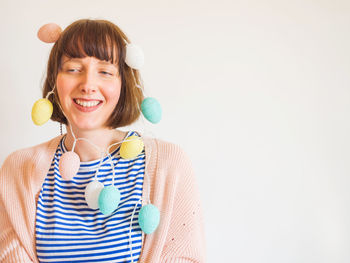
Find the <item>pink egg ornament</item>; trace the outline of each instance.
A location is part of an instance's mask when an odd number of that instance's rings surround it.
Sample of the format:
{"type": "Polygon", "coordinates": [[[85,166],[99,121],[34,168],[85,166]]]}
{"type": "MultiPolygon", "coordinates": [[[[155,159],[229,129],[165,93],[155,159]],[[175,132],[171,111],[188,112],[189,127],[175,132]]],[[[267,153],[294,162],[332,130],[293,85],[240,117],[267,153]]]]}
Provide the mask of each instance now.
{"type": "Polygon", "coordinates": [[[38,31],[37,35],[40,40],[46,43],[52,43],[56,42],[59,38],[62,32],[62,31],[61,27],[54,23],[49,23],[44,25],[38,30],[38,31]]]}
{"type": "Polygon", "coordinates": [[[74,152],[70,151],[65,153],[61,156],[59,163],[59,170],[61,177],[65,180],[71,180],[77,173],[79,169],[80,165],[80,159],[78,155],[74,152]]]}

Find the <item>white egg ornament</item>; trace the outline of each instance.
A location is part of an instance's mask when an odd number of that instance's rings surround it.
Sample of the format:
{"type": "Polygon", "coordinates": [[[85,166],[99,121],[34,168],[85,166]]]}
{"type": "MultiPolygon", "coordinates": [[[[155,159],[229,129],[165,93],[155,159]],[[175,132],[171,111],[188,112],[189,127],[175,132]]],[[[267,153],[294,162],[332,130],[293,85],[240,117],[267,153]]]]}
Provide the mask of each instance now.
{"type": "Polygon", "coordinates": [[[161,119],[162,115],[162,111],[160,103],[154,98],[150,97],[148,97],[143,100],[141,104],[141,110],[144,117],[149,121],[154,124],[158,123],[161,119]]]}
{"type": "Polygon", "coordinates": [[[120,192],[115,186],[111,185],[110,186],[104,187],[100,193],[98,200],[98,206],[101,212],[105,215],[109,215],[118,207],[120,200],[120,192]]]}
{"type": "Polygon", "coordinates": [[[142,207],[139,213],[138,222],[141,228],[144,233],[149,234],[153,233],[155,231],[159,224],[160,218],[160,213],[157,207],[151,204],[149,204],[142,207]]]}
{"type": "Polygon", "coordinates": [[[131,159],[135,158],[143,151],[144,145],[144,144],[141,138],[137,136],[134,135],[129,137],[121,144],[120,151],[120,156],[124,159],[131,159]]]}
{"type": "Polygon", "coordinates": [[[32,108],[31,116],[34,123],[36,125],[40,126],[47,122],[51,117],[53,112],[53,106],[51,102],[47,99],[46,98],[42,98],[42,99],[37,100],[34,104],[32,108]]]}
{"type": "Polygon", "coordinates": [[[139,69],[143,66],[144,62],[144,56],[143,52],[137,45],[133,44],[127,44],[126,47],[126,54],[125,61],[127,65],[131,68],[138,70],[139,69]]]}
{"type": "Polygon", "coordinates": [[[69,152],[65,152],[61,157],[59,163],[59,170],[61,177],[65,180],[71,180],[77,173],[79,169],[80,165],[80,160],[79,156],[74,152],[70,151],[69,152]]]}
{"type": "Polygon", "coordinates": [[[98,201],[100,193],[104,187],[104,185],[100,182],[96,180],[94,180],[88,184],[85,189],[85,199],[87,204],[89,208],[93,209],[97,209],[99,208],[98,203],[98,201]]]}

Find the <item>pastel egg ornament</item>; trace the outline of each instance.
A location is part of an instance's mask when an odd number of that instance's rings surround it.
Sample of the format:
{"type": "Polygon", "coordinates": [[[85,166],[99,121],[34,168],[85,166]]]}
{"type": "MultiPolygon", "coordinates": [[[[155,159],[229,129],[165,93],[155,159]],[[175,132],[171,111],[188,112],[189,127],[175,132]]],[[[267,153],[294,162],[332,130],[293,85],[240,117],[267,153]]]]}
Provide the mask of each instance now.
{"type": "Polygon", "coordinates": [[[149,121],[154,124],[158,123],[161,120],[162,116],[162,109],[160,104],[156,99],[151,97],[148,97],[144,99],[141,104],[141,110],[144,117],[149,121]]]}
{"type": "Polygon", "coordinates": [[[149,204],[142,207],[139,213],[138,222],[143,232],[147,234],[150,234],[154,232],[158,226],[160,221],[160,213],[157,207],[151,204],[149,204]]]}
{"type": "Polygon", "coordinates": [[[144,145],[144,144],[141,138],[137,136],[134,135],[129,137],[121,144],[120,151],[120,156],[124,159],[131,159],[135,158],[143,151],[144,145]]]}
{"type": "Polygon", "coordinates": [[[53,106],[51,102],[46,98],[42,98],[42,99],[37,100],[34,104],[32,108],[31,116],[34,123],[36,125],[40,126],[47,122],[51,117],[53,112],[53,106]]]}
{"type": "Polygon", "coordinates": [[[97,209],[99,208],[98,201],[100,193],[104,187],[104,185],[100,182],[96,180],[94,180],[88,184],[85,189],[85,199],[87,204],[89,208],[93,209],[97,209]]]}
{"type": "Polygon", "coordinates": [[[69,152],[65,152],[61,157],[59,163],[59,170],[61,177],[65,180],[71,180],[77,173],[79,169],[80,165],[80,159],[78,155],[75,152],[71,151],[67,151],[69,152]]]}
{"type": "Polygon", "coordinates": [[[144,56],[143,52],[137,45],[133,44],[127,44],[126,47],[126,51],[125,62],[129,67],[137,70],[141,68],[143,66],[144,62],[144,56]]]}
{"type": "Polygon", "coordinates": [[[102,214],[106,215],[110,215],[118,206],[120,201],[120,192],[115,186],[111,185],[110,186],[104,187],[101,191],[98,200],[98,205],[100,210],[102,214]]]}
{"type": "Polygon", "coordinates": [[[44,25],[38,30],[38,31],[37,35],[40,40],[46,43],[53,43],[57,41],[60,36],[62,32],[62,31],[61,27],[54,23],[49,23],[44,25]]]}

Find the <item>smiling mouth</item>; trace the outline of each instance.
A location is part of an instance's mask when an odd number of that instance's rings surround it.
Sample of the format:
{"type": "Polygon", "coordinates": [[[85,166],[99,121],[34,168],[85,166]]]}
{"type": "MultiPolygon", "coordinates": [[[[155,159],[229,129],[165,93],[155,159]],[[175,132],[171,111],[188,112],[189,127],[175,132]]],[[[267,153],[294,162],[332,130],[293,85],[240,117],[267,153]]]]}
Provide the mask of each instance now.
{"type": "Polygon", "coordinates": [[[98,100],[89,100],[89,101],[78,99],[73,99],[74,102],[80,106],[87,108],[94,107],[102,103],[102,101],[98,100]]]}

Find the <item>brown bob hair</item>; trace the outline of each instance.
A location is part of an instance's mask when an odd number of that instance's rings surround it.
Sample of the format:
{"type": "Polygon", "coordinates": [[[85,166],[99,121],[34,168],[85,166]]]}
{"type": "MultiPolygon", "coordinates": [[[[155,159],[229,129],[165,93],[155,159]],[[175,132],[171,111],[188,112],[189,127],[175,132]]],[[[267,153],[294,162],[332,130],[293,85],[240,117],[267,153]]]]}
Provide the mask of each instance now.
{"type": "MultiPolygon", "coordinates": [[[[119,100],[113,112],[105,125],[111,128],[116,128],[129,125],[136,121],[140,115],[140,105],[144,97],[142,91],[137,85],[141,85],[141,79],[138,71],[129,67],[125,62],[126,48],[126,44],[130,43],[128,39],[121,29],[111,22],[104,20],[98,20],[82,19],[74,22],[64,30],[52,48],[48,61],[46,78],[44,83],[43,92],[43,98],[55,87],[57,76],[61,68],[61,60],[63,55],[72,58],[82,58],[89,56],[118,65],[119,72],[121,79],[121,91],[119,100]]],[[[54,89],[54,96],[48,96],[53,105],[53,113],[50,119],[67,125],[67,120],[58,104],[59,102],[57,89],[54,89]]]]}

